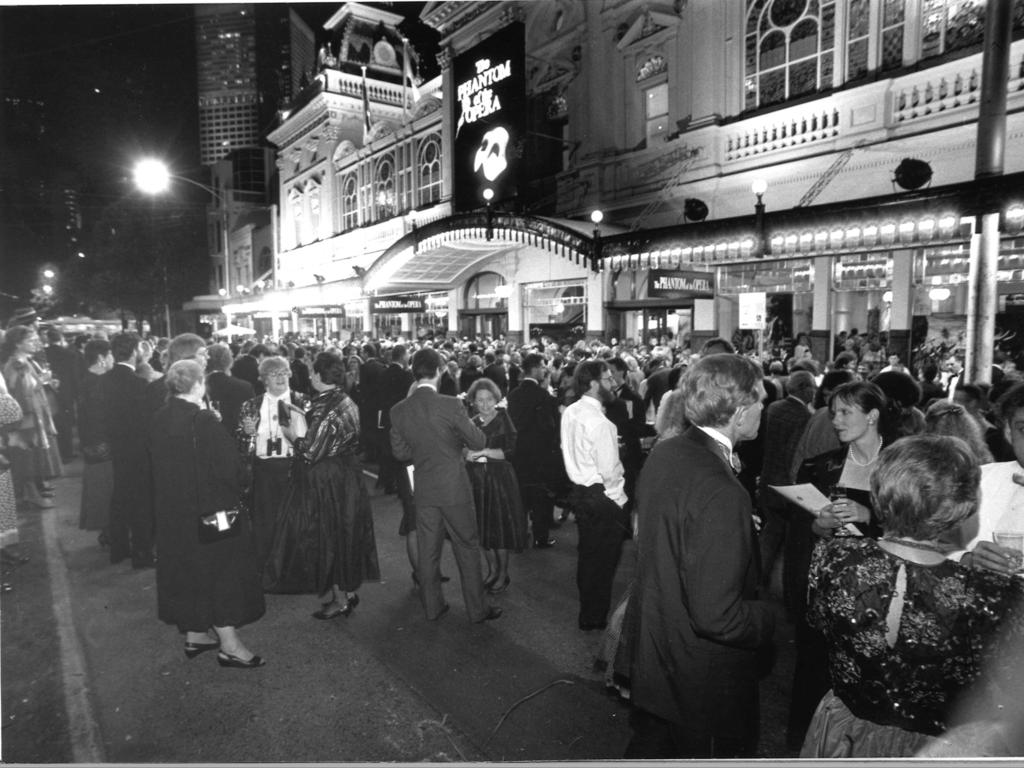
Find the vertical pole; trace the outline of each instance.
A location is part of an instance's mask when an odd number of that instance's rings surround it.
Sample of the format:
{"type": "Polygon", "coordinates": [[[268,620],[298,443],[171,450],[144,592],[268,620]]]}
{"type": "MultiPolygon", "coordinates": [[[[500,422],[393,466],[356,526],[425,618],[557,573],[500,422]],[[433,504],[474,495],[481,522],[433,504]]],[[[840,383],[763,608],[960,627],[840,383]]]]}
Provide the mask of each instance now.
{"type": "MultiPolygon", "coordinates": [[[[976,179],[1002,175],[1006,136],[1007,79],[1012,28],[1012,0],[987,0],[982,72],[982,82],[976,145],[976,179]]],[[[991,210],[998,203],[989,203],[978,217],[978,226],[971,242],[965,370],[969,381],[976,384],[990,384],[997,303],[997,274],[999,251],[999,213],[991,210]]]]}

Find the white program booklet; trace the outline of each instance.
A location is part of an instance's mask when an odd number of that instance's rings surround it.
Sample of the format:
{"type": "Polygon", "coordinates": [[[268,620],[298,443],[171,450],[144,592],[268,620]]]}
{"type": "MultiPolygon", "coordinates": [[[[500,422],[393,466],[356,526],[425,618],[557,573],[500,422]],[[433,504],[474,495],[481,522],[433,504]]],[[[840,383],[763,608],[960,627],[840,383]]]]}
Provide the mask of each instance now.
{"type": "MultiPolygon", "coordinates": [[[[768,487],[780,494],[783,498],[809,512],[817,518],[821,509],[831,503],[830,499],[810,483],[785,486],[768,485],[768,487]]],[[[861,532],[852,524],[848,523],[843,526],[843,530],[850,535],[861,536],[861,532]]]]}

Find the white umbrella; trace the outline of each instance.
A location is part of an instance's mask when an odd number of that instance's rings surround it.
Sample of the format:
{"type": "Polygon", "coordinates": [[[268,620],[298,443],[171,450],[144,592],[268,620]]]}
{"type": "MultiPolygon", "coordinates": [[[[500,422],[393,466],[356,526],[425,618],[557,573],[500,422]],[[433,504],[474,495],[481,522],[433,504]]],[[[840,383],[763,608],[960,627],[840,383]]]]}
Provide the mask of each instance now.
{"type": "Polygon", "coordinates": [[[245,336],[255,334],[255,330],[247,327],[229,324],[225,327],[214,331],[214,335],[221,336],[245,336]]]}

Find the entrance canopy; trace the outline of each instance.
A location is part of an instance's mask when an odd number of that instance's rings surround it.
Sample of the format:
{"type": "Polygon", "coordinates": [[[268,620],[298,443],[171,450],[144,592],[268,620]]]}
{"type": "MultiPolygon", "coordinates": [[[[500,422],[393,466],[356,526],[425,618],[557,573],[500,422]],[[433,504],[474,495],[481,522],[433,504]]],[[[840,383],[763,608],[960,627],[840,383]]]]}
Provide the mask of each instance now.
{"type": "Polygon", "coordinates": [[[475,211],[452,216],[432,222],[416,229],[394,243],[367,271],[363,283],[369,293],[444,290],[461,282],[474,272],[478,265],[493,258],[518,249],[524,245],[533,246],[587,268],[596,270],[595,239],[590,233],[593,227],[589,223],[504,213],[475,211]]]}

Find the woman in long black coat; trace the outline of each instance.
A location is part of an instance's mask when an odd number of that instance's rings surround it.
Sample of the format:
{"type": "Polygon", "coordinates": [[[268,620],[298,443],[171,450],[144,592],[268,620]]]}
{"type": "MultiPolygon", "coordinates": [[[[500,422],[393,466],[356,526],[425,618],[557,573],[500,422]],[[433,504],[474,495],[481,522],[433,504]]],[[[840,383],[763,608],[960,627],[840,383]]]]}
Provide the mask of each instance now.
{"type": "Polygon", "coordinates": [[[158,617],[186,634],[185,653],[190,659],[208,650],[218,649],[218,663],[225,667],[250,668],[264,665],[264,660],[250,651],[238,636],[237,628],[260,618],[266,611],[252,532],[247,520],[234,518],[234,533],[210,542],[200,540],[200,516],[237,510],[243,479],[242,462],[233,441],[212,412],[201,408],[205,391],[203,370],[195,361],[183,360],[172,365],[165,376],[170,394],[167,404],[155,414],[150,436],[153,469],[156,528],[158,617]]]}

